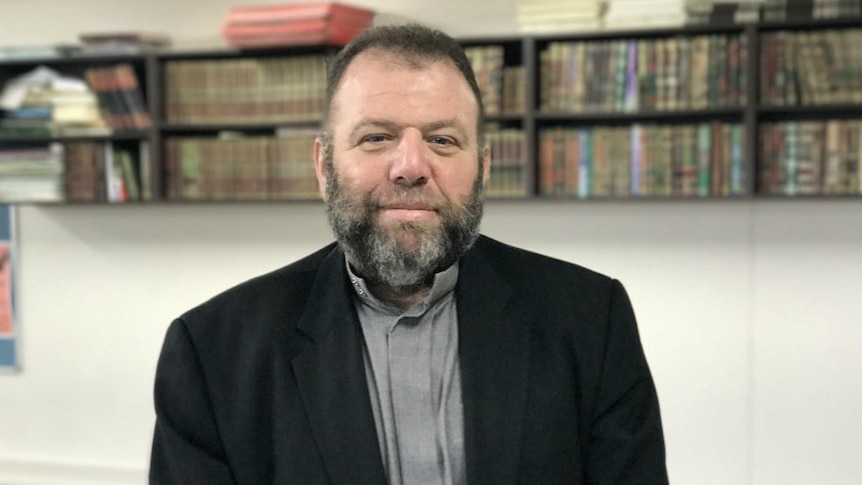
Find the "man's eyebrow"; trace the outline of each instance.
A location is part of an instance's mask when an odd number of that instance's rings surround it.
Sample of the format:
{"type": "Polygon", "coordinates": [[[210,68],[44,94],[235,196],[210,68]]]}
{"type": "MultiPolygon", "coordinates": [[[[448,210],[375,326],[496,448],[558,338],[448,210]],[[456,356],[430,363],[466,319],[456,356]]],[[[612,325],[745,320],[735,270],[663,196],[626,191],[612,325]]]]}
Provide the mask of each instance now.
{"type": "Polygon", "coordinates": [[[450,118],[431,122],[423,127],[423,132],[436,131],[443,128],[450,128],[456,131],[458,136],[466,143],[469,142],[469,136],[461,123],[455,118],[450,118]]]}
{"type": "Polygon", "coordinates": [[[348,138],[353,139],[357,137],[359,132],[370,128],[374,129],[376,128],[391,131],[399,131],[402,129],[402,125],[393,121],[384,119],[363,119],[353,127],[348,138]]]}

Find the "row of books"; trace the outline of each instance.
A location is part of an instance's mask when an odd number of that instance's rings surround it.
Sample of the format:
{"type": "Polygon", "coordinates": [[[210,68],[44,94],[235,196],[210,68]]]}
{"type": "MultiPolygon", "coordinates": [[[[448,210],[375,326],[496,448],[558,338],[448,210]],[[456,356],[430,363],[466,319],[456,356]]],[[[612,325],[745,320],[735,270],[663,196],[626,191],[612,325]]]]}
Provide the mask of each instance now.
{"type": "Polygon", "coordinates": [[[527,158],[526,135],[523,129],[491,127],[485,132],[486,142],[491,152],[491,171],[485,195],[490,198],[522,198],[528,196],[527,173],[527,158]]]}
{"type": "Polygon", "coordinates": [[[303,121],[317,121],[322,119],[325,102],[325,61],[321,54],[273,58],[253,58],[222,60],[188,60],[167,62],[165,70],[165,114],[168,122],[182,124],[230,124],[303,121]]]}
{"type": "Polygon", "coordinates": [[[481,92],[486,115],[490,116],[505,115],[519,115],[524,113],[526,100],[525,91],[525,70],[523,66],[505,66],[504,48],[502,45],[487,45],[483,46],[472,46],[464,49],[474,71],[477,82],[481,92]]]}
{"type": "Polygon", "coordinates": [[[783,195],[835,195],[862,194],[862,120],[830,120],[774,123],[761,126],[759,181],[759,193],[783,195]]]}
{"type": "Polygon", "coordinates": [[[72,141],[65,143],[64,172],[65,200],[72,202],[104,202],[119,203],[151,200],[153,194],[151,182],[152,172],[148,142],[142,141],[133,148],[103,141],[72,141]]]}
{"type": "Polygon", "coordinates": [[[169,138],[166,143],[166,196],[168,200],[183,201],[198,201],[205,200],[218,201],[308,199],[320,197],[312,157],[315,131],[292,130],[279,136],[252,136],[231,138],[179,137],[169,138]]]}
{"type": "Polygon", "coordinates": [[[743,165],[744,130],[740,124],[712,122],[696,124],[674,125],[636,125],[625,127],[567,128],[561,127],[541,130],[539,145],[539,192],[543,196],[588,198],[601,197],[687,197],[736,196],[744,194],[743,165]]]}
{"type": "Polygon", "coordinates": [[[743,74],[747,56],[747,47],[744,35],[705,35],[648,39],[622,39],[582,42],[552,42],[540,53],[540,106],[542,111],[550,113],[619,112],[661,111],[737,107],[746,103],[746,82],[743,74]]]}
{"type": "Polygon", "coordinates": [[[773,106],[830,104],[837,103],[862,103],[862,28],[789,32],[785,31],[771,33],[763,37],[762,55],[765,60],[761,67],[761,100],[764,104],[773,106]]]}
{"type": "Polygon", "coordinates": [[[134,67],[128,63],[121,63],[116,65],[101,67],[93,67],[85,70],[84,76],[91,90],[96,94],[104,118],[110,128],[115,131],[148,129],[152,124],[150,114],[145,97],[134,67]]]}
{"type": "Polygon", "coordinates": [[[720,25],[756,22],[760,20],[767,21],[785,21],[855,17],[862,14],[862,0],[740,0],[736,1],[714,0],[687,0],[686,5],[686,25],[720,25]]]}

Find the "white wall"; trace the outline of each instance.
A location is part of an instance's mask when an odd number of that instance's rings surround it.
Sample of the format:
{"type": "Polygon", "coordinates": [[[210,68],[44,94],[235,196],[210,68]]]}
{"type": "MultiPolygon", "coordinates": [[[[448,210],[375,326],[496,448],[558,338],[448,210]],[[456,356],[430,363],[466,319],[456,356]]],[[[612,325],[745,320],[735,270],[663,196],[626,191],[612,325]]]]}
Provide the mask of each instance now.
{"type": "MultiPolygon", "coordinates": [[[[821,201],[561,202],[496,202],[489,205],[483,230],[495,238],[588,266],[623,280],[633,301],[662,401],[672,483],[684,485],[858,484],[862,478],[862,420],[858,411],[862,396],[862,313],[857,299],[862,295],[862,200],[821,201]]],[[[119,207],[20,207],[18,286],[22,372],[0,376],[0,484],[145,484],[153,417],[151,394],[154,369],[162,337],[170,320],[182,311],[234,283],[296,259],[330,240],[320,203],[297,204],[163,205],[119,207]]],[[[228,5],[251,2],[83,0],[77,2],[30,0],[26,2],[0,1],[0,45],[72,41],[79,30],[133,27],[172,32],[175,37],[198,41],[214,33],[228,5]]],[[[455,35],[513,31],[513,2],[464,2],[441,0],[428,9],[426,1],[354,2],[444,26],[455,35]]]]}

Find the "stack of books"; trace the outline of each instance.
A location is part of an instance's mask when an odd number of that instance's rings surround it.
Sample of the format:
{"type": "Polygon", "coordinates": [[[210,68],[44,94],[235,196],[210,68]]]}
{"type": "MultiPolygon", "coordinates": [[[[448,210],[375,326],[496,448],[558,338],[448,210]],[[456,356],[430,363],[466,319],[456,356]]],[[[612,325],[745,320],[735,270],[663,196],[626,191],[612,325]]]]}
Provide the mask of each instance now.
{"type": "Polygon", "coordinates": [[[64,200],[63,183],[63,146],[58,143],[53,143],[46,147],[5,149],[0,150],[0,202],[58,202],[64,200]]]}
{"type": "Polygon", "coordinates": [[[764,0],[739,0],[735,1],[713,0],[686,0],[686,25],[723,25],[747,23],[759,22],[764,0]]]}
{"type": "Polygon", "coordinates": [[[361,32],[372,25],[374,14],[372,10],[336,3],[299,3],[252,6],[237,6],[230,9],[226,15],[225,22],[221,30],[224,40],[228,45],[236,47],[289,46],[296,45],[344,45],[361,32]]]}
{"type": "Polygon", "coordinates": [[[0,47],[0,60],[9,59],[22,59],[26,60],[41,59],[49,59],[67,57],[72,55],[79,50],[79,46],[73,45],[60,44],[58,45],[40,45],[18,46],[4,46],[0,47]]]}
{"type": "Polygon", "coordinates": [[[605,19],[605,26],[609,29],[633,29],[657,27],[673,27],[683,25],[686,21],[684,0],[612,0],[605,19]]]}
{"type": "Polygon", "coordinates": [[[3,98],[0,107],[5,110],[0,117],[0,137],[15,138],[43,138],[68,135],[104,135],[111,132],[102,115],[96,95],[84,81],[76,78],[63,76],[49,68],[42,66],[9,81],[4,87],[3,98]]]}
{"type": "Polygon", "coordinates": [[[98,136],[111,134],[111,130],[102,115],[96,95],[91,89],[73,90],[55,92],[51,99],[52,113],[52,131],[55,136],[98,136]]]}
{"type": "Polygon", "coordinates": [[[603,19],[607,9],[608,0],[581,0],[577,1],[565,0],[518,0],[517,7],[517,21],[519,25],[519,30],[530,33],[574,31],[575,32],[600,30],[604,27],[603,19]]]}
{"type": "Polygon", "coordinates": [[[74,54],[81,55],[105,55],[128,54],[138,54],[163,49],[171,45],[171,38],[164,34],[150,32],[130,31],[119,31],[115,32],[97,32],[83,33],[79,35],[80,47],[74,54]]]}

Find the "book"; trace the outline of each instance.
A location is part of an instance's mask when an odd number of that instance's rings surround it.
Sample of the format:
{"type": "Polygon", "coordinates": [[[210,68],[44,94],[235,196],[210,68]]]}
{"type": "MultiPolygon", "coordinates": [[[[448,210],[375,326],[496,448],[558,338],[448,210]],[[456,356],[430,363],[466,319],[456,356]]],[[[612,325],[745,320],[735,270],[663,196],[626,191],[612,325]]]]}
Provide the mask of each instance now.
{"type": "Polygon", "coordinates": [[[130,152],[126,150],[116,150],[115,157],[120,173],[120,177],[123,189],[122,193],[124,197],[119,201],[124,202],[141,200],[140,182],[138,178],[138,174],[130,152]]]}
{"type": "Polygon", "coordinates": [[[292,21],[275,23],[274,22],[259,24],[227,24],[222,27],[221,32],[224,37],[228,40],[236,37],[263,36],[283,34],[301,34],[305,33],[330,30],[334,32],[360,32],[370,25],[367,23],[338,23],[332,22],[326,19],[311,19],[296,22],[292,21]]]}
{"type": "Polygon", "coordinates": [[[79,34],[79,41],[85,44],[114,43],[131,43],[146,44],[156,46],[167,46],[171,44],[171,38],[166,34],[143,31],[109,31],[105,32],[87,32],[79,34]]]}
{"type": "Polygon", "coordinates": [[[149,141],[140,141],[138,148],[138,168],[139,172],[138,176],[140,181],[141,200],[146,201],[151,201],[154,197],[152,186],[153,169],[152,165],[150,145],[149,141]]]}
{"type": "Polygon", "coordinates": [[[311,21],[295,26],[264,27],[260,29],[248,29],[237,27],[224,27],[223,32],[224,38],[227,44],[236,47],[290,46],[303,45],[343,45],[347,43],[364,30],[367,26],[344,25],[334,24],[324,21],[311,21]]]}

